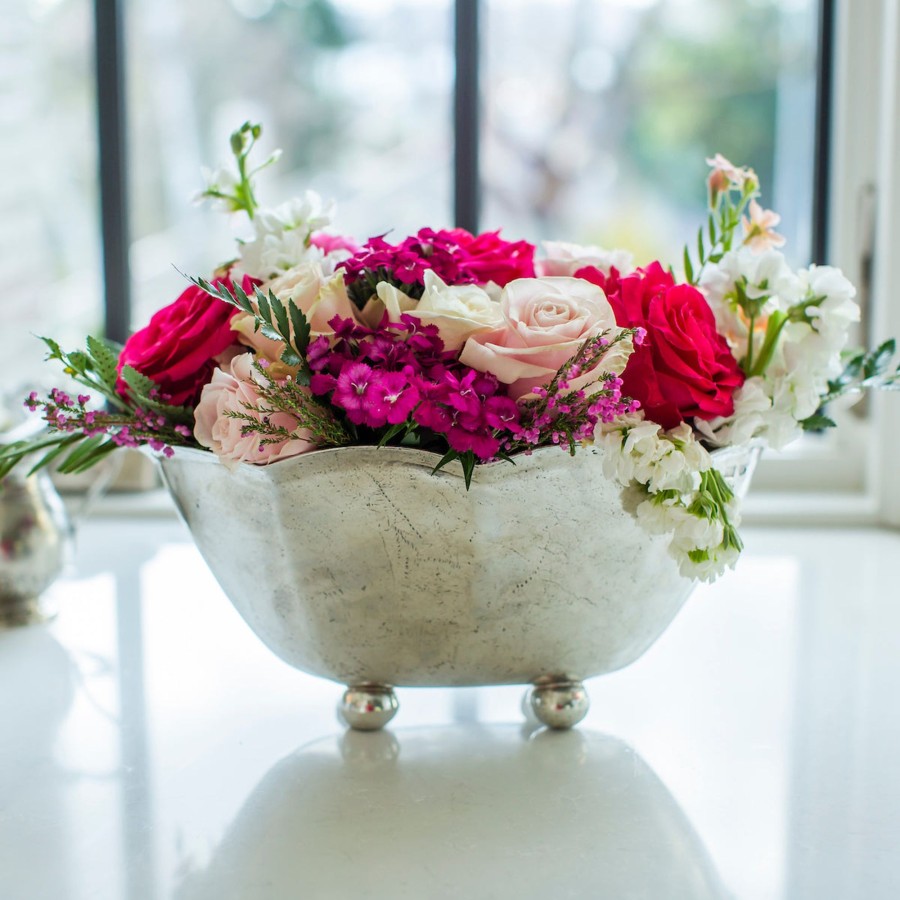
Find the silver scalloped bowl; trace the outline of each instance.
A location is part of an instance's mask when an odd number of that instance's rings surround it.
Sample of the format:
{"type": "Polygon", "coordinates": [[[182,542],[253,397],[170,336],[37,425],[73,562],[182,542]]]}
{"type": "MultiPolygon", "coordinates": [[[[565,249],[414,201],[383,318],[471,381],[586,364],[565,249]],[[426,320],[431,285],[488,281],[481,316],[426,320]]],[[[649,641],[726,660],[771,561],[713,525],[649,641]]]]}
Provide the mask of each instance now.
{"type": "MultiPolygon", "coordinates": [[[[572,457],[555,447],[477,468],[468,492],[457,462],[432,475],[436,455],[408,448],[353,447],[317,451],[263,467],[240,465],[231,470],[210,453],[182,448],[161,464],[165,480],[206,562],[246,623],[275,654],[298,669],[348,685],[343,708],[346,721],[357,728],[380,728],[398,708],[390,686],[450,686],[496,684],[537,684],[530,703],[541,722],[566,728],[583,718],[588,702],[580,681],[627,666],[646,651],[672,621],[695,585],[680,575],[663,536],[651,536],[639,526],[629,508],[629,492],[604,477],[599,450],[584,450],[572,457]]],[[[749,481],[756,456],[744,450],[718,451],[716,464],[741,492],[749,481]]]]}

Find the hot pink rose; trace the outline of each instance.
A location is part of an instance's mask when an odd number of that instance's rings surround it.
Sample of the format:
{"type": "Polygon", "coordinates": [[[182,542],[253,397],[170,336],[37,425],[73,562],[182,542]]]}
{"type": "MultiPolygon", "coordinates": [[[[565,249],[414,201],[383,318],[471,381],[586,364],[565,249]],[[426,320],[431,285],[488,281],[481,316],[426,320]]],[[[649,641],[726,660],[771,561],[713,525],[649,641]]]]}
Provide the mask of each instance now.
{"type": "MultiPolygon", "coordinates": [[[[608,329],[617,330],[614,314],[602,291],[596,286],[578,278],[560,277],[512,280],[503,290],[500,301],[504,324],[501,328],[474,335],[468,339],[460,356],[461,362],[479,371],[492,373],[503,383],[509,385],[508,395],[516,399],[531,393],[534,387],[548,384],[562,365],[574,356],[585,340],[608,329]]],[[[627,352],[604,361],[604,370],[619,372],[625,365],[627,352]]],[[[595,380],[597,375],[587,372],[572,380],[572,388],[581,387],[595,380]]]]}
{"type": "Polygon", "coordinates": [[[644,345],[636,348],[623,375],[623,393],[639,400],[647,418],[670,430],[691,417],[708,420],[720,416],[729,416],[734,410],[734,394],[746,379],[724,337],[718,333],[713,312],[700,292],[690,285],[676,284],[670,273],[656,262],[621,279],[615,270],[608,276],[597,270],[582,270],[577,274],[594,282],[605,290],[620,326],[642,326],[648,332],[644,345]]]}
{"type": "Polygon", "coordinates": [[[500,238],[500,232],[487,232],[474,236],[464,229],[458,228],[443,232],[458,243],[457,256],[461,270],[481,284],[491,281],[501,287],[516,279],[535,277],[534,259],[535,246],[525,241],[510,242],[500,238]]]}
{"type": "Polygon", "coordinates": [[[200,400],[194,412],[195,420],[194,435],[201,445],[211,450],[227,463],[247,462],[265,464],[315,449],[309,431],[298,428],[297,420],[285,412],[270,412],[261,407],[258,385],[254,378],[253,353],[245,353],[236,357],[224,368],[216,368],[210,382],[203,387],[200,400]],[[242,430],[247,423],[228,414],[237,412],[247,413],[257,420],[265,418],[277,427],[283,427],[293,432],[294,438],[271,444],[263,444],[258,434],[243,435],[242,430]]]}
{"type": "MultiPolygon", "coordinates": [[[[118,368],[129,365],[155,382],[172,405],[194,405],[202,388],[211,378],[217,357],[237,342],[237,335],[230,329],[230,323],[237,310],[230,305],[209,295],[192,284],[173,303],[156,312],[146,327],[134,333],[125,344],[120,354],[118,368]]],[[[242,286],[245,291],[252,292],[254,281],[245,275],[242,286]]],[[[124,396],[127,387],[120,377],[117,388],[124,396]]],[[[213,284],[230,284],[230,279],[216,279],[213,284]]]]}

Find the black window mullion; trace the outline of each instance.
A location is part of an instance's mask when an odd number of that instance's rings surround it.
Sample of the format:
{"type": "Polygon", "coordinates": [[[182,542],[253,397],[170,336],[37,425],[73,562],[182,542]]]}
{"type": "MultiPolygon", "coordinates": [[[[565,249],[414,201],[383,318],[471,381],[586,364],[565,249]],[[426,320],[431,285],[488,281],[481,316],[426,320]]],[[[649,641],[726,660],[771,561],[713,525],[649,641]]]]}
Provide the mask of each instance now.
{"type": "Polygon", "coordinates": [[[454,120],[454,220],[456,225],[476,234],[479,226],[480,200],[479,153],[480,106],[479,99],[479,24],[480,0],[455,0],[455,71],[454,120]]]}
{"type": "Polygon", "coordinates": [[[828,261],[829,219],[829,184],[831,173],[831,152],[835,24],[836,8],[835,0],[820,0],[819,10],[817,69],[816,83],[815,130],[811,257],[812,262],[822,264],[828,261]]]}
{"type": "Polygon", "coordinates": [[[98,168],[100,199],[100,216],[103,263],[104,331],[107,338],[123,342],[130,331],[131,286],[128,258],[129,230],[127,181],[123,8],[123,0],[95,0],[95,48],[98,138],[98,168]]]}

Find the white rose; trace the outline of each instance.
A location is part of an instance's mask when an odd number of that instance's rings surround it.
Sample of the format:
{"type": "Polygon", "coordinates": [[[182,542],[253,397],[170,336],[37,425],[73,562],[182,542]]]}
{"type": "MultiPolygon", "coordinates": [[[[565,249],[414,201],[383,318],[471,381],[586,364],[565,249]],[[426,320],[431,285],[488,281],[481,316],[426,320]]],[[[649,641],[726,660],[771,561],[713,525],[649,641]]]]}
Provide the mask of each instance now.
{"type": "Polygon", "coordinates": [[[369,327],[376,327],[386,311],[390,322],[397,322],[404,313],[418,319],[425,325],[435,325],[447,351],[457,352],[471,335],[493,330],[501,326],[504,321],[499,303],[484,289],[475,285],[448,286],[430,269],[424,273],[425,290],[418,302],[386,281],[377,285],[377,297],[369,301],[363,311],[363,319],[369,327]]]}
{"type": "Polygon", "coordinates": [[[456,352],[471,335],[499,327],[503,322],[500,304],[494,300],[485,290],[475,285],[448,286],[433,271],[429,270],[424,273],[425,290],[416,307],[409,313],[425,323],[436,325],[447,350],[456,352]]]}

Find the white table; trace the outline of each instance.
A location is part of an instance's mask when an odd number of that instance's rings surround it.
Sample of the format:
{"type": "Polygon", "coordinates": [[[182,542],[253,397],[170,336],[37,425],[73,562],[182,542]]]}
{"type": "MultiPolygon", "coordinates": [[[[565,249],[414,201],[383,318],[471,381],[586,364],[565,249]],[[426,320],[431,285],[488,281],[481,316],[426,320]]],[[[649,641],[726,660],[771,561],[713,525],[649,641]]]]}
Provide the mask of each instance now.
{"type": "Polygon", "coordinates": [[[345,733],[333,714],[341,687],[289,669],[262,646],[232,610],[179,524],[171,520],[90,520],[80,529],[76,568],[48,592],[60,613],[51,625],[0,633],[0,896],[5,900],[232,900],[344,898],[784,898],[788,900],[900,898],[900,534],[874,531],[749,531],[740,571],[697,591],[667,634],[628,670],[588,682],[593,707],[582,727],[571,733],[530,732],[522,723],[519,688],[397,690],[402,708],[386,734],[345,733]]]}

